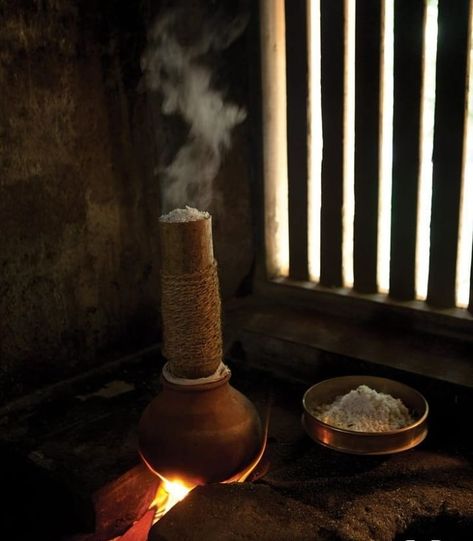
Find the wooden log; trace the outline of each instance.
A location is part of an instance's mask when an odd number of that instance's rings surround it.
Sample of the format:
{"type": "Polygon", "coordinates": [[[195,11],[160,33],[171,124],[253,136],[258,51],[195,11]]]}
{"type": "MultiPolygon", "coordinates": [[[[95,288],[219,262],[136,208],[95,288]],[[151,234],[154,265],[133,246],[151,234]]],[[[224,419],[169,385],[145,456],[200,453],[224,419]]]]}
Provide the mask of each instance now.
{"type": "Polygon", "coordinates": [[[147,513],[128,530],[120,539],[120,541],[147,541],[149,532],[151,528],[153,522],[155,511],[154,509],[150,509],[147,513]]]}
{"type": "Polygon", "coordinates": [[[141,464],[133,468],[117,479],[97,491],[93,496],[96,514],[96,528],[94,533],[73,536],[68,538],[67,541],[104,541],[113,539],[126,533],[133,524],[144,517],[149,517],[148,510],[156,494],[159,484],[159,478],[153,475],[144,465],[141,464]]]}

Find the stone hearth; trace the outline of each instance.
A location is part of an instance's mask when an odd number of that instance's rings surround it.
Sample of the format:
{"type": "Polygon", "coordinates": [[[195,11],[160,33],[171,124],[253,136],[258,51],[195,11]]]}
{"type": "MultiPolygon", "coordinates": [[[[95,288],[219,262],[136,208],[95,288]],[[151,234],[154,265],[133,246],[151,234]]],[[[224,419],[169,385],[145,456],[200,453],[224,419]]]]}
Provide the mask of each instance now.
{"type": "MultiPolygon", "coordinates": [[[[352,456],[338,453],[319,446],[304,433],[300,423],[302,393],[312,382],[293,382],[254,370],[247,371],[237,362],[233,367],[233,384],[250,397],[264,416],[271,400],[268,447],[251,483],[227,485],[211,485],[196,488],[150,530],[149,541],[222,540],[338,540],[349,541],[423,539],[459,540],[470,539],[473,528],[473,453],[467,439],[461,437],[462,421],[444,416],[433,387],[417,385],[432,405],[431,428],[428,438],[416,449],[396,455],[381,457],[352,456]]],[[[96,510],[95,534],[92,521],[77,520],[76,532],[88,525],[89,532],[67,538],[75,541],[146,540],[150,523],[149,502],[155,489],[154,481],[143,468],[137,468],[136,435],[137,422],[144,406],[157,391],[160,365],[155,351],[127,361],[91,378],[70,382],[67,389],[56,389],[32,402],[20,404],[18,411],[2,411],[3,439],[46,472],[64,479],[69,491],[89,498],[96,510]]]]}

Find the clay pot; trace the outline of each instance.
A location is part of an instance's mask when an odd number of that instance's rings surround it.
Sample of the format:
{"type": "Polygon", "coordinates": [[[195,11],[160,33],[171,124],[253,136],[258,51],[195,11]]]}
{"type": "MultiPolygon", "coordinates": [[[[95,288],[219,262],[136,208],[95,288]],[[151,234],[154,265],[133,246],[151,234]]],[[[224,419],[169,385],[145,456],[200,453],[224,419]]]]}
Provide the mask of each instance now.
{"type": "Polygon", "coordinates": [[[179,479],[194,485],[228,480],[247,467],[258,454],[262,445],[262,432],[260,419],[253,405],[248,399],[229,384],[230,375],[226,374],[221,380],[209,383],[194,385],[179,385],[169,382],[162,376],[162,390],[148,406],[142,416],[139,427],[139,442],[140,454],[150,469],[170,480],[179,479]]]}

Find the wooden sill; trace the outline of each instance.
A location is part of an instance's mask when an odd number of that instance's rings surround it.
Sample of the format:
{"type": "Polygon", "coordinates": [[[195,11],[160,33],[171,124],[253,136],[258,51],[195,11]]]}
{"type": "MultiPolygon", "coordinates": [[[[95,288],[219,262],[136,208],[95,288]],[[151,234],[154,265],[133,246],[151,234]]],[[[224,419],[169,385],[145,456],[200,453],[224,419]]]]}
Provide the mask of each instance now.
{"type": "Polygon", "coordinates": [[[312,282],[306,281],[297,281],[287,278],[276,278],[272,280],[257,279],[254,284],[256,295],[264,298],[276,300],[291,306],[302,306],[317,310],[323,313],[355,319],[359,321],[378,321],[382,319],[391,326],[414,330],[424,333],[456,338],[466,341],[473,341],[473,316],[468,310],[457,308],[441,309],[432,307],[421,301],[397,301],[383,294],[364,294],[356,293],[352,289],[338,288],[332,289],[322,287],[312,282]]]}
{"type": "Polygon", "coordinates": [[[269,369],[273,365],[276,371],[282,367],[286,374],[292,372],[296,379],[304,370],[306,378],[311,365],[320,367],[321,356],[325,359],[325,365],[336,366],[336,358],[344,359],[345,370],[350,371],[350,359],[369,364],[368,370],[381,371],[388,368],[473,389],[473,343],[456,338],[422,333],[417,330],[399,329],[385,320],[370,321],[321,313],[309,307],[291,305],[260,294],[240,300],[227,308],[226,312],[228,335],[232,334],[232,342],[241,341],[244,350],[250,348],[251,364],[261,362],[269,369]]]}

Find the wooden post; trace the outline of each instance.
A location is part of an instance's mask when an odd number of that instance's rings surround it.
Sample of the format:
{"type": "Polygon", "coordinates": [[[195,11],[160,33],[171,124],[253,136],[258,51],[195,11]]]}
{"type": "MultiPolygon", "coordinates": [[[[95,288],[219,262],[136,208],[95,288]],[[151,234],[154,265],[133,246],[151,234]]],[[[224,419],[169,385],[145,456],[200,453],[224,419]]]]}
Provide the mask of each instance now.
{"type": "Polygon", "coordinates": [[[288,178],[289,243],[289,255],[290,259],[289,272],[290,278],[297,280],[308,280],[308,122],[307,118],[308,94],[308,54],[307,31],[307,0],[294,1],[285,3],[286,27],[286,56],[287,126],[288,178]]]}
{"type": "Polygon", "coordinates": [[[438,9],[438,17],[440,33],[437,52],[435,119],[431,226],[431,238],[427,302],[432,306],[440,308],[452,308],[455,304],[455,283],[462,170],[465,113],[466,77],[468,50],[469,0],[464,0],[439,0],[438,9]]]}
{"type": "Polygon", "coordinates": [[[321,22],[321,101],[323,124],[323,153],[321,179],[322,188],[321,215],[321,265],[320,284],[326,287],[339,287],[343,285],[342,274],[342,217],[343,195],[343,169],[344,153],[343,149],[344,109],[344,43],[345,31],[344,4],[343,0],[321,0],[320,6],[321,22]]]}
{"type": "Polygon", "coordinates": [[[377,230],[378,208],[379,163],[380,92],[381,17],[381,0],[358,0],[356,4],[356,30],[355,133],[355,202],[353,258],[354,272],[354,289],[361,293],[377,293],[377,230]]]}
{"type": "Polygon", "coordinates": [[[392,212],[391,241],[390,282],[389,295],[396,300],[413,300],[415,296],[416,225],[418,201],[418,183],[420,156],[421,101],[422,87],[423,49],[423,35],[422,31],[425,15],[425,0],[396,0],[394,15],[394,100],[393,123],[392,212]]]}

